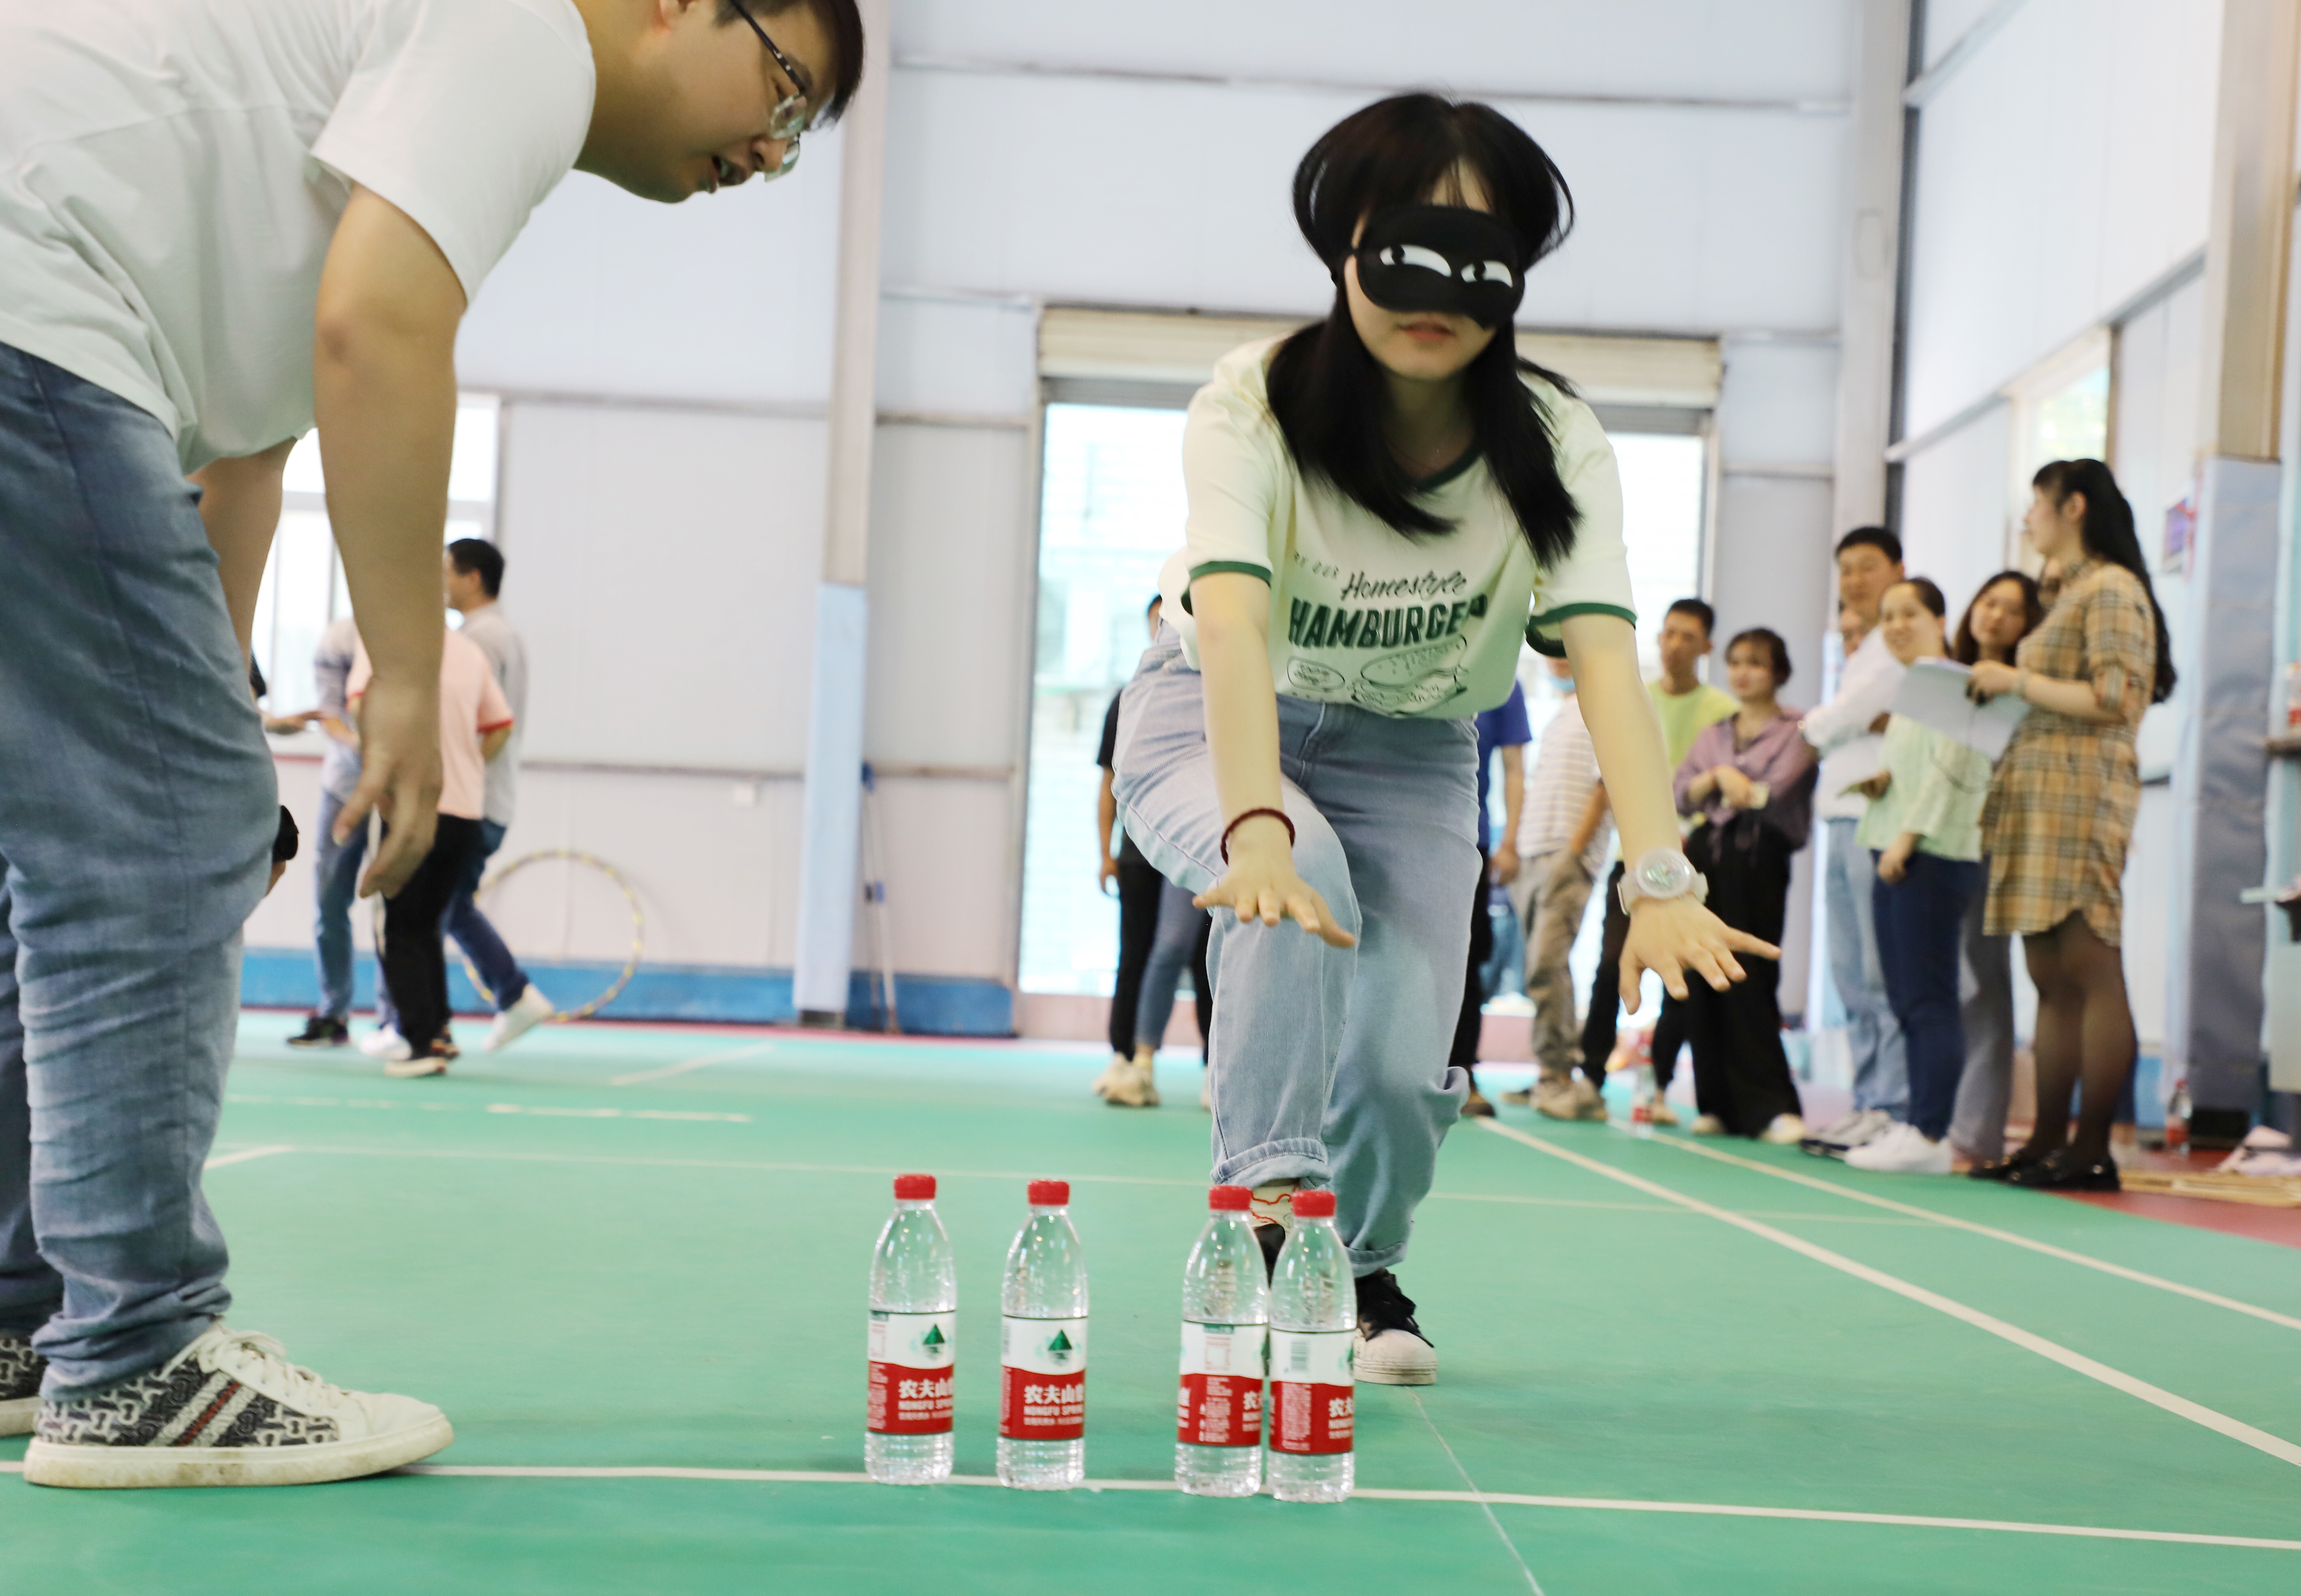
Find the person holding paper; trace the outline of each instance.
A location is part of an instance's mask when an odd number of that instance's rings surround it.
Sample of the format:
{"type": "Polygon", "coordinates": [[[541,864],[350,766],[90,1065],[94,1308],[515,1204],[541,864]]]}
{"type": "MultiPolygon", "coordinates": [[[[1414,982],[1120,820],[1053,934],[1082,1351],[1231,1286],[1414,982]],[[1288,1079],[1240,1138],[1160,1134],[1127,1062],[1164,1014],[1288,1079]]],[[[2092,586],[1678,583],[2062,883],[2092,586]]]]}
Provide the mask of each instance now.
{"type": "Polygon", "coordinates": [[[1990,862],[1987,932],[2019,936],[2039,999],[2036,1041],[2037,1112],[2029,1141],[2004,1160],[1974,1166],[1973,1175],[2052,1190],[2119,1190],[2121,1182],[2107,1147],[2111,1125],[2138,1050],[2121,962],[2121,879],[2140,791],[2134,736],[2146,707],[2169,697],[2175,681],[2165,621],[2153,592],[2129,504],[2099,460],[2053,461],[2037,472],[2025,527],[2034,548],[2062,569],[2060,597],[2041,625],[2021,644],[2013,664],[1987,661],[1974,666],[1973,687],[1979,695],[2015,694],[2032,706],[1999,763],[1982,818],[1990,862]],[[2084,1089],[2079,1132],[2071,1139],[2068,1107],[2081,1077],[2084,1089]]]}
{"type": "MultiPolygon", "coordinates": [[[[1896,713],[1884,733],[1881,771],[1864,784],[1870,805],[1856,835],[1875,857],[1874,919],[1887,993],[1906,1042],[1910,1090],[1909,1118],[1845,1154],[1848,1166],[1884,1172],[1948,1174],[1953,1166],[1947,1133],[1964,1059],[1957,955],[1967,908],[1984,890],[1979,820],[1990,783],[1990,763],[1980,751],[1910,715],[1896,713]]],[[[1895,584],[1883,595],[1880,631],[1894,656],[1906,667],[1944,656],[1945,602],[1937,584],[1920,576],[1895,584]]]]}
{"type": "Polygon", "coordinates": [[[1857,788],[1878,769],[1880,740],[1878,731],[1905,673],[1875,630],[1883,593],[1904,576],[1901,540],[1883,527],[1862,527],[1845,535],[1836,550],[1841,606],[1860,616],[1865,634],[1849,652],[1834,699],[1804,715],[1803,738],[1822,760],[1817,794],[1817,813],[1827,823],[1823,866],[1827,896],[1827,932],[1832,980],[1845,1012],[1853,1080],[1852,1111],[1802,1145],[1810,1152],[1836,1157],[1884,1132],[1888,1125],[1906,1116],[1908,1090],[1904,1043],[1884,986],[1872,916],[1873,862],[1855,836],[1867,805],[1857,788]]]}

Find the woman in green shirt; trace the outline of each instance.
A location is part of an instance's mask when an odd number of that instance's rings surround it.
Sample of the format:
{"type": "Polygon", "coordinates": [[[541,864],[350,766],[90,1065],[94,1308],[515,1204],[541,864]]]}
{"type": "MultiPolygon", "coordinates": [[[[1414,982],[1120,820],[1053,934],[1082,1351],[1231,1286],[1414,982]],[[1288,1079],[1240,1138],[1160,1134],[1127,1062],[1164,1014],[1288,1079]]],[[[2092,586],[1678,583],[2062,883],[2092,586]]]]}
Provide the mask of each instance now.
{"type": "MultiPolygon", "coordinates": [[[[1959,998],[1960,945],[1966,912],[1985,885],[1979,823],[1990,781],[1990,764],[1981,753],[1905,715],[1895,714],[1884,737],[1881,773],[1864,785],[1872,798],[1857,837],[1878,857],[1874,904],[1881,966],[1890,1004],[1906,1038],[1910,1082],[1908,1119],[1845,1156],[1849,1166],[1877,1171],[1949,1174],[1952,1158],[1946,1135],[1965,1058],[1959,998]]],[[[1936,583],[1915,577],[1889,588],[1881,602],[1880,623],[1887,649],[1905,666],[1945,656],[1945,601],[1936,583]]]]}

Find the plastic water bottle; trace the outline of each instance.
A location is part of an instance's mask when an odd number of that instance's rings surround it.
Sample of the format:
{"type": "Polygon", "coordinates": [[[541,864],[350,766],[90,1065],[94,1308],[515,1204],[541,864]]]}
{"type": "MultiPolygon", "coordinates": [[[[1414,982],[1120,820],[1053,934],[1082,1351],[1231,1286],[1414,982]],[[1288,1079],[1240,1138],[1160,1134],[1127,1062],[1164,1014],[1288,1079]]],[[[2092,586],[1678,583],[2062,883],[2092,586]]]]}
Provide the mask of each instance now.
{"type": "Polygon", "coordinates": [[[1003,1485],[1028,1490],[1068,1490],[1084,1480],[1084,1384],[1088,1350],[1088,1284],[1082,1243],[1067,1215],[1068,1184],[1060,1181],[1033,1181],[1026,1191],[1031,1212],[1008,1251],[1001,1303],[1001,1394],[996,1474],[1003,1485]]]}
{"type": "Polygon", "coordinates": [[[1633,1086],[1633,1099],[1629,1119],[1633,1135],[1650,1138],[1653,1133],[1655,1104],[1659,1096],[1654,1068],[1651,1061],[1643,1059],[1636,1065],[1633,1086]]]}
{"type": "Polygon", "coordinates": [[[878,1237],[872,1265],[868,1330],[868,1413],[865,1450],[866,1471],[873,1480],[893,1484],[920,1484],[946,1481],[953,1471],[952,1387],[955,1324],[955,1264],[950,1241],[933,1206],[937,1184],[932,1174],[904,1174],[894,1179],[895,1209],[878,1237]]]}
{"type": "Polygon", "coordinates": [[[1332,1223],[1336,1200],[1330,1191],[1297,1189],[1293,1199],[1293,1224],[1269,1284],[1271,1424],[1268,1474],[1271,1493],[1282,1501],[1338,1502],[1349,1495],[1354,1480],[1353,1434],[1354,1353],[1358,1338],[1355,1282],[1347,1252],[1332,1223]]]}
{"type": "Polygon", "coordinates": [[[1261,1487],[1261,1417],[1270,1301],[1265,1264],[1249,1215],[1251,1191],[1241,1186],[1216,1186],[1209,1192],[1210,1215],[1186,1263],[1183,1291],[1182,1352],[1177,1413],[1176,1483],[1184,1492],[1210,1496],[1252,1496],[1261,1487]]]}

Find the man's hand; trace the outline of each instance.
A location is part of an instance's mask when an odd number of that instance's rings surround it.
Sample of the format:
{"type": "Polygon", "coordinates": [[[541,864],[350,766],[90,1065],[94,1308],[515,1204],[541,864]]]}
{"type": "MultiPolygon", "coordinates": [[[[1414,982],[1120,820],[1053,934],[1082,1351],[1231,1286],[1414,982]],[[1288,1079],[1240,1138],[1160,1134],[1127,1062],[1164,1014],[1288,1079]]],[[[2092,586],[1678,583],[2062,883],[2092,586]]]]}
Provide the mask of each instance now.
{"type": "Polygon", "coordinates": [[[1116,858],[1107,852],[1101,857],[1098,875],[1098,889],[1108,896],[1115,890],[1118,872],[1118,865],[1116,858]]]}
{"type": "Polygon", "coordinates": [[[314,709],[283,716],[266,715],[264,719],[264,729],[267,733],[276,735],[295,735],[322,717],[322,711],[314,709]]]}
{"type": "Polygon", "coordinates": [[[1879,772],[1845,789],[1846,793],[1858,795],[1871,801],[1881,798],[1891,787],[1891,773],[1879,772]]]}
{"type": "Polygon", "coordinates": [[[1880,855],[1877,868],[1878,876],[1890,885],[1900,885],[1907,877],[1909,862],[1915,850],[1918,838],[1915,833],[1903,832],[1880,855]]]}
{"type": "Polygon", "coordinates": [[[439,693],[435,667],[432,678],[386,677],[379,669],[358,705],[363,762],[361,780],[340,810],[332,831],[335,842],[344,843],[373,809],[382,815],[390,830],[360,880],[359,896],[395,895],[431,848],[442,779],[439,739],[439,693]]]}
{"type": "Polygon", "coordinates": [[[1506,886],[1514,882],[1520,873],[1522,861],[1515,847],[1511,842],[1505,840],[1492,851],[1488,859],[1488,866],[1492,881],[1506,886]]]}

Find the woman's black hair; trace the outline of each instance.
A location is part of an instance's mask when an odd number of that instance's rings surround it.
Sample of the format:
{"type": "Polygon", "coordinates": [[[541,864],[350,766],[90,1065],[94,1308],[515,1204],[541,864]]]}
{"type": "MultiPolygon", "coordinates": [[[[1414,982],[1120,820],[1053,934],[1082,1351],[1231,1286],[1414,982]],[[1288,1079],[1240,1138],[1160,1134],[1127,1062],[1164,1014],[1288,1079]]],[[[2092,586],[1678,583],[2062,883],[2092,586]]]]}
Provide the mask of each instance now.
{"type": "Polygon", "coordinates": [[[1998,572],[1981,584],[1962,616],[1955,633],[1951,656],[1958,663],[1970,666],[1980,660],[1980,646],[1970,627],[1974,612],[1981,598],[1998,585],[2010,581],[2016,583],[2022,596],[2024,621],[2021,636],[2025,639],[2044,618],[2045,612],[2036,579],[2016,569],[1998,572]]]}
{"type": "Polygon", "coordinates": [[[1894,587],[1907,586],[1916,592],[1925,608],[1937,618],[1946,620],[1946,599],[1937,584],[1924,576],[1907,576],[1889,585],[1884,591],[1891,591],[1894,587]]]}
{"type": "MultiPolygon", "coordinates": [[[[1342,272],[1360,225],[1376,213],[1451,195],[1461,167],[1474,172],[1494,213],[1517,237],[1520,275],[1561,243],[1574,221],[1570,192],[1551,157],[1518,126],[1487,105],[1413,93],[1379,101],[1344,119],[1318,139],[1297,167],[1293,191],[1297,226],[1335,277],[1335,299],[1327,318],[1284,339],[1269,363],[1269,403],[1291,453],[1305,474],[1321,478],[1402,535],[1411,538],[1451,531],[1452,524],[1418,503],[1421,487],[1397,459],[1385,434],[1383,373],[1352,324],[1342,272]]],[[[1547,417],[1520,373],[1534,372],[1566,394],[1573,391],[1564,379],[1518,356],[1511,329],[1505,325],[1463,372],[1477,451],[1510,506],[1538,564],[1552,566],[1572,549],[1578,510],[1559,472],[1547,417]]]]}
{"type": "Polygon", "coordinates": [[[2073,493],[2084,495],[2085,510],[2080,531],[2086,553],[2124,568],[2138,580],[2148,601],[2155,626],[2155,673],[2151,703],[2162,703],[2171,696],[2178,677],[2171,662],[2169,629],[2154,589],[2140,547],[2132,510],[2106,464],[2094,458],[2048,462],[2033,475],[2033,487],[2047,494],[2058,506],[2073,493]]]}
{"type": "Polygon", "coordinates": [[[1769,628],[1759,627],[1745,630],[1730,639],[1726,649],[1726,657],[1730,662],[1734,650],[1746,644],[1764,648],[1769,654],[1769,661],[1777,689],[1787,682],[1792,677],[1792,664],[1786,641],[1779,634],[1769,628]]]}

